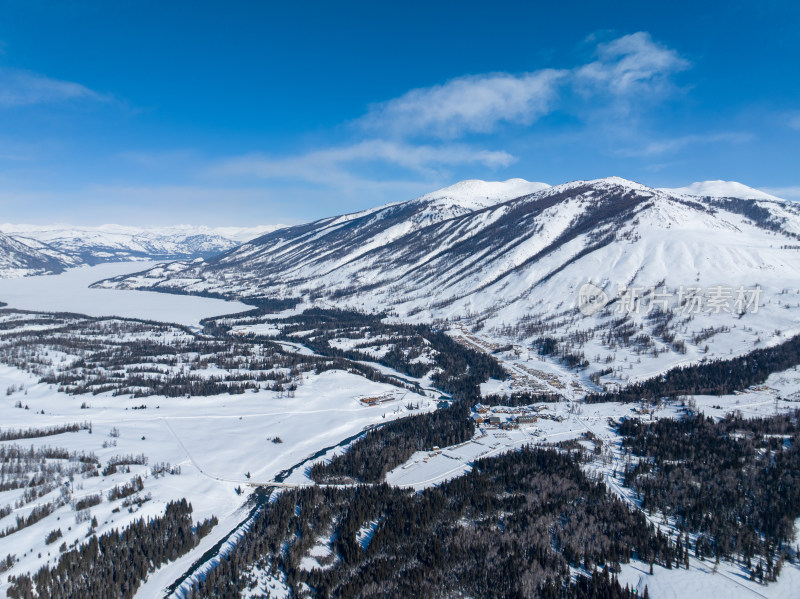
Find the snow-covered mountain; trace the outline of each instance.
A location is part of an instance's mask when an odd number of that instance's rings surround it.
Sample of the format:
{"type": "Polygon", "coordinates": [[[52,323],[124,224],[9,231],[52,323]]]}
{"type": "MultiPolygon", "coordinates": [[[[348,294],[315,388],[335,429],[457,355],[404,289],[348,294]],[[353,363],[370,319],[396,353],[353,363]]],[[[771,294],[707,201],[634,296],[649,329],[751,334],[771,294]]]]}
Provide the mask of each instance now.
{"type": "MultiPolygon", "coordinates": [[[[18,243],[16,257],[6,253],[0,258],[7,260],[8,264],[20,263],[20,252],[27,252],[26,247],[41,253],[63,264],[60,269],[53,264],[39,269],[22,270],[11,267],[0,267],[0,277],[59,272],[65,267],[85,264],[92,265],[104,262],[139,260],[161,260],[206,258],[237,247],[240,243],[281,227],[280,225],[253,227],[197,227],[187,225],[157,228],[142,228],[113,225],[86,227],[67,225],[23,225],[6,223],[0,226],[0,231],[18,243]]],[[[31,265],[41,261],[35,255],[30,255],[31,265]]]]}
{"type": "Polygon", "coordinates": [[[275,231],[209,260],[163,264],[141,274],[99,283],[103,287],[160,288],[192,293],[211,291],[247,297],[298,297],[310,303],[367,310],[390,310],[401,318],[458,320],[495,338],[529,345],[548,336],[576,355],[606,358],[610,352],[629,352],[639,371],[646,372],[651,358],[658,362],[651,371],[692,359],[741,351],[800,332],[800,205],[780,200],[700,196],[655,189],[613,177],[591,181],[577,181],[551,187],[514,180],[503,183],[465,182],[410,201],[275,231]],[[581,311],[582,292],[594,289],[596,308],[581,311]],[[708,346],[717,335],[725,336],[724,352],[708,346]]]}
{"type": "Polygon", "coordinates": [[[10,278],[46,274],[55,274],[61,272],[67,268],[78,265],[79,261],[68,255],[59,252],[42,243],[32,240],[18,240],[0,233],[0,278],[10,278]]]}
{"type": "MultiPolygon", "coordinates": [[[[284,266],[290,269],[277,277],[287,285],[295,285],[297,276],[304,281],[338,271],[350,273],[348,265],[355,265],[361,257],[371,256],[394,244],[402,244],[412,236],[429,227],[489,210],[494,206],[515,198],[525,197],[550,187],[543,183],[532,183],[517,178],[504,182],[465,181],[407,202],[401,202],[279,230],[246,243],[218,260],[179,262],[167,266],[170,271],[209,269],[217,271],[230,267],[233,271],[239,265],[258,265],[259,272],[264,271],[262,261],[271,265],[266,269],[277,276],[284,266]]],[[[236,290],[246,296],[261,296],[278,281],[272,277],[270,281],[258,284],[255,277],[245,277],[242,287],[236,290]]],[[[153,270],[147,277],[159,283],[161,270],[153,270]]],[[[204,291],[202,284],[187,291],[204,291]]],[[[344,276],[349,280],[355,275],[351,273],[344,276]]],[[[136,285],[132,280],[123,285],[136,285]]],[[[275,294],[271,288],[266,294],[275,294]]],[[[169,283],[170,287],[183,287],[169,283]]]]}
{"type": "Polygon", "coordinates": [[[703,197],[724,197],[744,199],[758,199],[778,201],[782,201],[780,198],[734,181],[713,180],[711,181],[696,182],[684,187],[678,188],[660,188],[660,190],[669,193],[680,195],[687,195],[703,197]]]}

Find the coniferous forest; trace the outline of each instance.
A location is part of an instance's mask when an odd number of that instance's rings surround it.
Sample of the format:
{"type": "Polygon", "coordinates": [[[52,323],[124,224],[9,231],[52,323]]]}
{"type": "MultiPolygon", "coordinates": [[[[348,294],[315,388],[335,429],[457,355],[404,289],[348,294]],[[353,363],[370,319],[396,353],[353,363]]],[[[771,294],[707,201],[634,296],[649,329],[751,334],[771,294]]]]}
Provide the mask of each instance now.
{"type": "Polygon", "coordinates": [[[614,577],[620,565],[635,556],[665,564],[677,563],[681,556],[672,540],[647,523],[644,516],[607,492],[603,484],[589,480],[572,456],[550,449],[525,449],[496,458],[477,461],[469,474],[418,494],[382,485],[334,489],[315,487],[281,493],[258,517],[232,552],[197,584],[189,597],[232,598],[255,585],[258,570],[282,572],[297,596],[330,597],[424,597],[447,596],[500,597],[633,597],[630,591],[619,586],[614,577]],[[307,571],[299,566],[303,556],[321,538],[332,539],[333,567],[307,571]],[[588,578],[571,581],[569,567],[583,568],[588,578]],[[374,530],[367,541],[359,532],[370,525],[374,530]]]}
{"type": "Polygon", "coordinates": [[[310,476],[318,482],[339,483],[346,482],[376,483],[381,481],[387,472],[406,461],[415,451],[430,449],[436,446],[444,447],[464,442],[472,437],[475,429],[473,421],[469,417],[469,410],[465,401],[456,401],[453,406],[446,409],[394,421],[370,432],[351,446],[347,451],[327,463],[318,462],[311,467],[310,476]]]}
{"type": "Polygon", "coordinates": [[[122,531],[115,530],[97,537],[93,536],[85,543],[74,549],[63,551],[55,566],[42,568],[31,577],[26,575],[15,578],[7,594],[13,599],[30,599],[34,597],[41,599],[130,599],[147,575],[161,565],[177,558],[193,548],[218,523],[214,517],[194,526],[191,518],[192,506],[184,500],[167,504],[164,516],[148,520],[139,519],[122,531]]]}
{"type": "Polygon", "coordinates": [[[674,368],[659,376],[642,382],[633,384],[613,393],[591,394],[585,398],[586,402],[593,403],[613,401],[627,402],[683,395],[721,395],[744,389],[750,386],[763,383],[770,374],[788,369],[800,364],[800,336],[796,336],[783,343],[772,347],[755,350],[742,356],[726,360],[714,360],[689,366],[674,368]]]}
{"type": "Polygon", "coordinates": [[[784,561],[794,553],[794,522],[800,515],[800,426],[796,412],[791,416],[752,419],[730,416],[717,422],[700,414],[680,420],[662,419],[650,424],[631,419],[621,423],[619,427],[623,446],[641,460],[624,472],[625,485],[636,489],[643,511],[665,513],[675,518],[679,530],[694,534],[694,555],[713,558],[741,558],[754,578],[775,580],[784,561]]]}
{"type": "MultiPolygon", "coordinates": [[[[477,401],[515,406],[558,399],[552,395],[527,393],[481,398],[478,385],[490,377],[504,376],[493,357],[459,346],[431,327],[391,325],[358,313],[319,310],[290,317],[276,339],[231,333],[229,323],[205,322],[209,338],[173,331],[181,341],[112,343],[109,336],[121,329],[130,333],[162,332],[162,325],[61,316],[58,340],[37,341],[41,347],[81,348],[80,379],[54,381],[80,392],[106,384],[100,362],[110,358],[127,367],[118,386],[136,384],[137,365],[155,350],[202,368],[199,348],[219,364],[240,366],[242,380],[211,381],[220,387],[195,391],[205,393],[268,380],[273,390],[306,370],[353,369],[378,380],[418,390],[418,384],[376,371],[368,362],[377,362],[415,378],[435,368],[437,385],[453,393],[446,408],[389,422],[372,429],[331,460],[312,465],[308,475],[321,486],[284,490],[257,508],[255,519],[220,563],[195,582],[190,597],[237,597],[256,586],[265,572],[286,582],[295,597],[393,597],[424,596],[537,597],[636,597],[615,579],[621,565],[633,559],[667,568],[688,568],[689,558],[737,561],[755,582],[774,582],[786,562],[799,559],[793,525],[800,513],[800,427],[797,414],[747,420],[733,414],[719,421],[689,412],[683,419],[624,419],[614,424],[626,463],[620,482],[635,493],[635,502],[625,501],[588,473],[589,450],[574,440],[551,447],[530,448],[472,462],[470,473],[418,493],[386,485],[384,476],[419,451],[463,443],[475,435],[475,424],[469,413],[477,401]],[[322,568],[306,568],[302,561],[319,542],[331,548],[322,568]],[[298,333],[314,356],[286,351],[279,342],[296,343],[298,333]],[[391,339],[391,348],[378,354],[384,339],[391,339]],[[656,522],[670,525],[663,532],[656,522]]],[[[131,597],[150,572],[192,549],[217,521],[212,519],[193,526],[189,503],[170,504],[163,518],[136,521],[128,528],[93,537],[73,548],[63,547],[57,564],[13,579],[9,595],[15,599],[39,597],[131,597]]],[[[618,392],[586,397],[587,402],[655,399],[694,393],[728,393],[765,380],[769,374],[800,363],[800,340],[793,340],[734,359],[678,368],[618,392]]],[[[6,431],[7,440],[92,430],[89,422],[54,428],[6,431]]],[[[29,338],[10,337],[7,354],[37,372],[43,352],[18,351],[29,338]]],[[[141,478],[109,490],[109,499],[127,497],[143,487],[141,478]]],[[[166,370],[160,382],[187,392],[166,370]]],[[[134,461],[145,458],[116,456],[107,467],[134,461]]],[[[59,530],[53,530],[47,543],[57,543],[59,530]]]]}

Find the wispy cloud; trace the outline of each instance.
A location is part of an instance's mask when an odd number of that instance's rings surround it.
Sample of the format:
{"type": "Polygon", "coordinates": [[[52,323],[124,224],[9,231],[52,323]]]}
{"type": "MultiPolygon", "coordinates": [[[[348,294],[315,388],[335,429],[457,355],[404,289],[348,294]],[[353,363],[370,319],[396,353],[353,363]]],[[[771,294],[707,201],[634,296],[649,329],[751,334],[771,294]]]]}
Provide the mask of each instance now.
{"type": "Polygon", "coordinates": [[[350,180],[351,176],[346,169],[360,164],[377,163],[389,164],[421,174],[430,175],[436,173],[439,167],[467,164],[477,164],[494,168],[511,165],[516,158],[504,151],[490,151],[459,144],[438,146],[409,144],[375,139],[284,158],[273,158],[260,154],[253,154],[224,161],[211,170],[217,175],[251,176],[275,179],[296,178],[319,183],[350,180]]]}
{"type": "Polygon", "coordinates": [[[720,132],[722,133],[694,134],[665,139],[650,141],[640,147],[624,149],[617,152],[619,155],[631,157],[646,157],[655,156],[677,152],[687,147],[701,145],[721,143],[746,143],[752,140],[752,134],[745,132],[720,132]]]}
{"type": "Polygon", "coordinates": [[[644,93],[649,94],[659,91],[670,85],[671,76],[690,67],[690,63],[679,55],[676,51],[654,41],[648,32],[636,32],[597,46],[596,53],[597,60],[574,69],[574,82],[579,89],[592,92],[608,92],[618,96],[644,93]]]}
{"type": "MultiPolygon", "coordinates": [[[[249,154],[221,162],[210,171],[219,176],[246,176],[287,181],[298,180],[340,190],[351,188],[365,189],[379,183],[361,174],[371,166],[388,167],[407,171],[401,179],[408,181],[409,172],[429,181],[447,178],[446,168],[472,165],[495,169],[509,166],[517,159],[506,151],[475,148],[472,144],[453,143],[454,139],[495,132],[502,124],[528,126],[556,110],[586,112],[585,105],[595,110],[598,105],[631,101],[645,94],[661,95],[670,88],[669,79],[676,73],[689,67],[689,63],[675,51],[654,41],[648,33],[639,32],[597,45],[591,62],[566,69],[543,69],[519,74],[490,73],[461,76],[435,86],[413,89],[396,98],[369,107],[365,115],[355,122],[360,132],[369,131],[376,138],[288,157],[272,157],[261,154],[249,154]],[[582,105],[567,107],[569,92],[582,105]],[[432,143],[413,143],[431,139],[440,140],[432,143]]],[[[652,143],[635,151],[636,154],[653,155],[676,150],[693,143],[709,143],[698,135],[652,143]]],[[[720,140],[731,136],[723,134],[714,136],[720,140]]]]}
{"type": "Polygon", "coordinates": [[[78,83],[55,79],[33,72],[4,67],[0,67],[0,107],[10,108],[44,104],[60,103],[74,101],[84,101],[103,102],[108,101],[108,97],[98,93],[78,83]]]}
{"type": "Polygon", "coordinates": [[[410,90],[401,96],[372,106],[358,122],[365,129],[395,136],[432,136],[442,138],[456,138],[470,134],[493,132],[502,122],[527,126],[544,116],[564,107],[561,95],[564,90],[575,90],[583,96],[596,97],[600,95],[626,99],[630,103],[644,96],[652,98],[669,90],[671,77],[691,65],[675,51],[654,41],[647,32],[639,32],[596,45],[595,61],[568,69],[543,69],[520,74],[496,73],[463,76],[435,86],[410,90]]]}
{"type": "Polygon", "coordinates": [[[568,75],[568,71],[547,69],[520,75],[504,73],[464,76],[433,87],[414,89],[397,98],[372,106],[367,114],[361,120],[361,124],[368,129],[403,135],[430,134],[445,138],[459,137],[467,133],[485,133],[491,131],[501,122],[516,123],[528,125],[551,111],[558,95],[558,87],[568,75]]]}
{"type": "Polygon", "coordinates": [[[800,111],[792,114],[788,115],[787,125],[791,128],[800,131],[800,111]]]}

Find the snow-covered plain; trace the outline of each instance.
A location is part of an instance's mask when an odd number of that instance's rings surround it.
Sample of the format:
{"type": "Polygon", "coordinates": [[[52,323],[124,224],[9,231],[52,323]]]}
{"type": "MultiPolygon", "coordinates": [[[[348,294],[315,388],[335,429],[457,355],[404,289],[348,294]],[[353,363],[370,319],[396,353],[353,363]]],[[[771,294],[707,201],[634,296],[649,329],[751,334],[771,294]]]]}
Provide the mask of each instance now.
{"type": "Polygon", "coordinates": [[[154,263],[143,262],[109,263],[95,266],[70,269],[60,275],[47,275],[9,279],[0,279],[0,301],[6,302],[11,308],[47,312],[70,312],[98,316],[116,316],[175,323],[190,326],[197,326],[202,318],[245,311],[251,308],[244,304],[216,299],[163,293],[89,288],[91,284],[101,279],[139,271],[152,267],[154,263]]]}
{"type": "MultiPolygon", "coordinates": [[[[12,367],[0,366],[0,390],[14,386],[17,390],[0,398],[0,430],[53,426],[66,423],[91,421],[92,430],[3,443],[39,447],[50,446],[95,453],[104,466],[112,456],[145,454],[148,465],[132,465],[129,472],[85,479],[75,477],[73,499],[99,493],[104,495],[102,503],[89,509],[98,521],[98,534],[122,527],[135,518],[161,514],[167,502],[185,497],[193,504],[196,521],[216,514],[221,524],[189,555],[156,571],[141,597],[159,596],[203,551],[234,528],[244,517],[243,506],[251,484],[272,481],[276,475],[320,451],[360,432],[366,427],[410,414],[404,407],[411,397],[424,410],[435,409],[435,403],[422,396],[397,394],[396,401],[367,408],[357,400],[364,393],[382,395],[397,388],[337,370],[305,377],[293,397],[281,397],[270,391],[186,399],[113,397],[106,393],[95,396],[68,396],[12,367]],[[124,484],[138,474],[145,480],[141,497],[150,492],[152,499],[130,513],[127,509],[113,512],[122,502],[106,500],[105,495],[114,485],[124,484]],[[152,477],[151,466],[164,461],[181,468],[181,474],[152,477]],[[13,407],[20,401],[24,408],[13,407]]],[[[37,523],[0,540],[0,556],[15,554],[20,561],[0,579],[0,594],[7,587],[7,575],[34,570],[58,559],[58,544],[84,540],[89,524],[75,522],[76,512],[67,504],[37,523]],[[47,533],[60,527],[64,536],[53,545],[44,544],[47,533]]],[[[0,520],[0,527],[9,526],[17,513],[28,513],[34,505],[51,501],[60,495],[58,489],[0,520]]],[[[0,493],[0,504],[13,503],[22,492],[18,490],[0,493]]],[[[290,479],[301,484],[306,480],[302,471],[290,479]]]]}

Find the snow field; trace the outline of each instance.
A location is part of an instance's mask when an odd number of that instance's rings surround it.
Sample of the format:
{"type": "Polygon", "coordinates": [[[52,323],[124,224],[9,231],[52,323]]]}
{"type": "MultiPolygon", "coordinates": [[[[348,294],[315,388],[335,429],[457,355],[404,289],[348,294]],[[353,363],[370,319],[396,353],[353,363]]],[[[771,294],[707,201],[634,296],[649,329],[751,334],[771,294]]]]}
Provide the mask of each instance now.
{"type": "MultiPolygon", "coordinates": [[[[130,473],[119,472],[105,477],[75,478],[73,498],[102,493],[103,501],[89,510],[98,521],[97,535],[124,526],[135,518],[161,515],[167,502],[185,497],[193,504],[195,521],[215,515],[221,522],[198,548],[186,555],[183,563],[188,564],[242,520],[242,509],[252,483],[271,481],[278,472],[287,469],[319,451],[361,431],[365,427],[409,414],[404,406],[412,395],[424,409],[436,409],[426,398],[409,393],[404,400],[365,408],[356,398],[365,394],[381,395],[397,389],[388,385],[370,382],[356,375],[336,370],[307,376],[292,398],[275,396],[271,391],[233,395],[171,399],[162,397],[130,398],[101,394],[94,396],[69,396],[37,382],[35,378],[12,367],[0,366],[0,390],[13,386],[23,390],[0,396],[0,429],[42,428],[67,423],[91,421],[92,433],[86,431],[8,442],[26,447],[50,446],[95,453],[103,466],[115,455],[146,454],[148,465],[130,465],[130,473]],[[149,493],[153,498],[131,513],[125,508],[112,512],[122,501],[109,502],[105,494],[116,485],[122,485],[138,474],[144,481],[143,498],[149,493]],[[152,466],[163,461],[180,467],[181,474],[155,477],[149,472],[152,466]],[[13,407],[18,401],[30,409],[13,407]],[[85,401],[90,406],[87,410],[80,407],[85,401]],[[280,436],[281,444],[270,441],[280,436]],[[132,409],[146,404],[146,409],[132,409]]],[[[59,544],[85,540],[89,523],[76,524],[74,512],[68,504],[35,524],[0,540],[0,558],[12,552],[21,560],[0,579],[0,594],[6,588],[8,575],[32,571],[57,560],[59,544]],[[44,544],[47,533],[60,527],[64,537],[51,545],[44,544]]],[[[168,563],[170,575],[154,575],[166,585],[182,573],[168,563]]],[[[21,509],[28,512],[34,505],[56,499],[58,490],[21,509]]],[[[0,494],[2,501],[13,502],[22,490],[0,494]]],[[[11,524],[14,514],[0,520],[2,529],[11,524]]],[[[294,478],[302,484],[302,471],[294,478]]]]}

